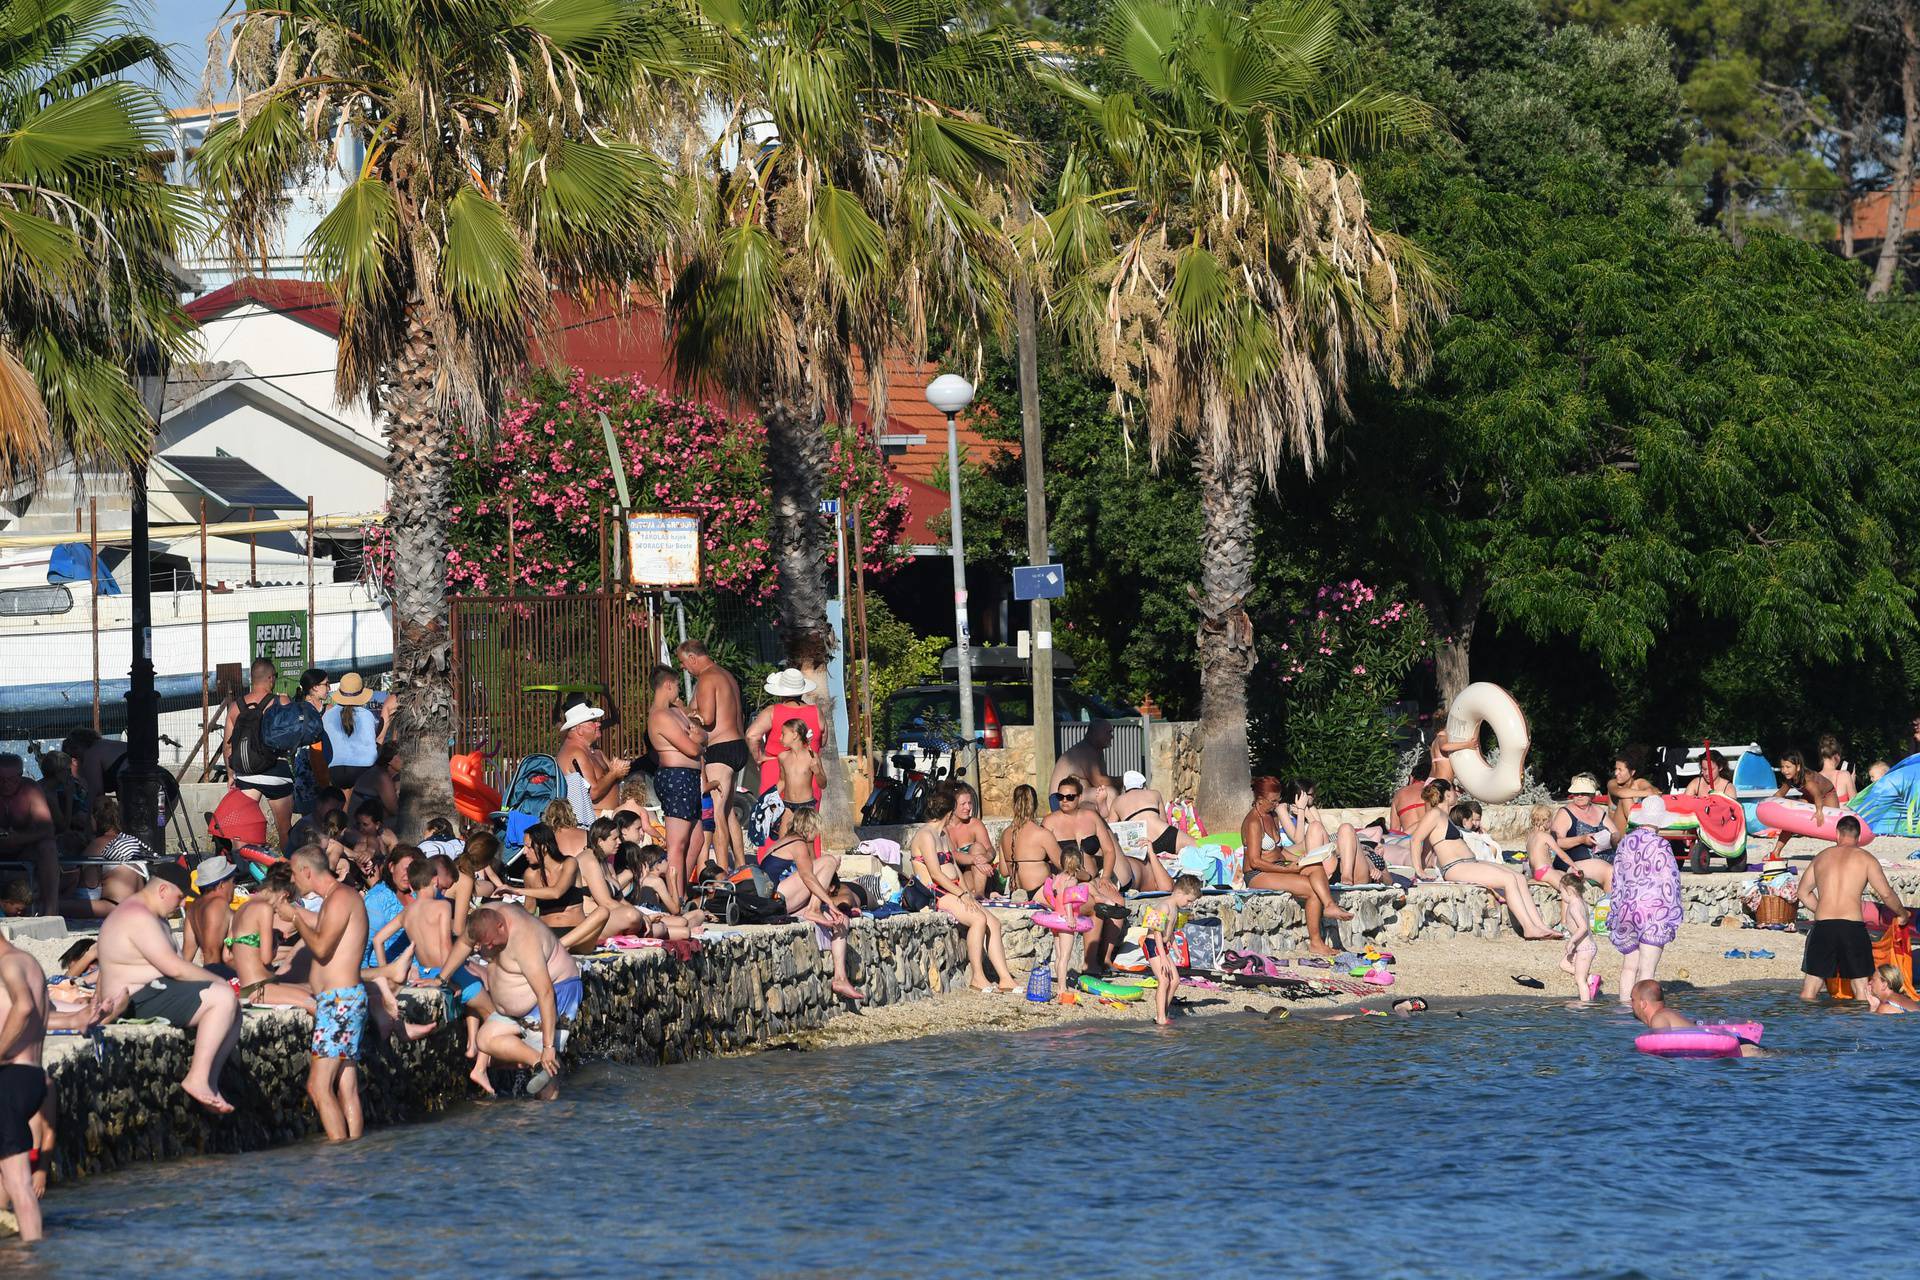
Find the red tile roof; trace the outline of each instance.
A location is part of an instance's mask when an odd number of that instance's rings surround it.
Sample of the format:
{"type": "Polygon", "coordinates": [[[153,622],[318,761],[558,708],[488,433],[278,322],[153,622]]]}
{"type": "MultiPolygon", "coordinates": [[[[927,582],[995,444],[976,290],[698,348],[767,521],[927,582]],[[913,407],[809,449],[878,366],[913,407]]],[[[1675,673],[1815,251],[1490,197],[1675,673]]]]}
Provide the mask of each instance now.
{"type": "MultiPolygon", "coordinates": [[[[645,304],[622,308],[606,302],[587,308],[572,298],[556,296],[557,348],[547,354],[558,363],[575,365],[593,377],[638,374],[650,383],[698,395],[737,413],[751,409],[724,388],[687,386],[674,374],[659,311],[645,304]]],[[[910,488],[908,535],[913,544],[927,545],[939,542],[926,523],[945,512],[945,416],[926,402],[923,390],[939,370],[898,353],[887,359],[888,389],[887,436],[924,436],[924,443],[910,444],[890,458],[890,467],[910,488]]],[[[288,315],[337,338],[341,321],[329,286],[313,281],[248,277],[217,289],[191,302],[185,310],[202,323],[242,305],[256,304],[288,315]]],[[[1017,445],[984,439],[962,416],[957,438],[964,458],[981,464],[997,450],[1017,454],[1017,445]]],[[[868,422],[866,405],[857,402],[853,416],[860,426],[868,422]]],[[[864,368],[857,363],[853,371],[855,391],[865,386],[864,368]]]]}
{"type": "MultiPolygon", "coordinates": [[[[1852,204],[1852,231],[1855,239],[1872,241],[1884,239],[1892,205],[1891,196],[1887,190],[1866,192],[1852,204]]],[[[1920,233],[1920,187],[1910,193],[1906,221],[1906,234],[1910,237],[1920,233]]]]}

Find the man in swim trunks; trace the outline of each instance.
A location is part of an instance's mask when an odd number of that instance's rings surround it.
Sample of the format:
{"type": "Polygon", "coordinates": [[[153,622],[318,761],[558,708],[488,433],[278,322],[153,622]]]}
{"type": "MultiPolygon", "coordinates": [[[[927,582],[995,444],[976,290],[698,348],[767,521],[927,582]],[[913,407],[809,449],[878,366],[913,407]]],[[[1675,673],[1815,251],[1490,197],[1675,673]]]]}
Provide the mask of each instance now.
{"type": "Polygon", "coordinates": [[[581,1003],[583,988],[577,964],[550,928],[517,906],[498,904],[476,909],[469,916],[467,934],[476,951],[488,962],[487,989],[497,1008],[482,1026],[478,1043],[481,1051],[510,1064],[535,1068],[526,1092],[549,1101],[557,1095],[556,1079],[567,1030],[581,1003]]]}
{"type": "Polygon", "coordinates": [[[24,778],[22,757],[10,752],[0,754],[0,858],[25,858],[34,864],[39,913],[57,917],[60,880],[58,844],[52,810],[40,784],[24,778]]]}
{"type": "Polygon", "coordinates": [[[33,1124],[47,1104],[50,1086],[41,1061],[49,1011],[45,974],[34,956],[0,936],[0,1207],[12,1207],[21,1239],[29,1244],[42,1238],[42,1221],[33,1177],[41,1155],[33,1124]]]}
{"type": "Polygon", "coordinates": [[[1862,916],[1862,901],[1868,889],[1905,924],[1912,914],[1889,883],[1880,862],[1858,844],[1863,828],[1857,817],[1848,814],[1837,821],[1838,841],[1817,854],[1801,878],[1796,899],[1815,913],[1803,955],[1801,999],[1808,1001],[1818,1000],[1828,978],[1846,979],[1856,1000],[1867,1000],[1868,980],[1874,968],[1871,940],[1862,916]]]}
{"type": "Polygon", "coordinates": [[[682,700],[678,675],[670,667],[657,666],[650,681],[652,694],[647,723],[648,735],[660,762],[654,776],[654,791],[661,806],[667,831],[668,875],[677,896],[696,879],[697,868],[691,865],[692,835],[701,817],[701,799],[704,792],[702,758],[707,734],[693,723],[682,700]]]}
{"type": "Polygon", "coordinates": [[[239,1036],[239,1000],[231,984],[203,968],[185,961],[176,950],[166,922],[176,914],[190,889],[189,873],[175,861],[155,864],[145,885],[113,910],[102,923],[98,943],[100,974],[98,987],[102,1003],[109,1006],[126,994],[128,1018],[154,1018],[195,1034],[192,1060],[181,1087],[194,1101],[219,1115],[233,1111],[218,1088],[221,1071],[239,1036]]]}
{"type": "Polygon", "coordinates": [[[740,776],[752,761],[744,735],[742,705],[738,681],[732,673],[714,660],[701,640],[684,640],[674,651],[683,669],[695,678],[694,701],[688,717],[707,732],[704,773],[708,789],[715,793],[716,820],[712,838],[714,858],[723,868],[731,869],[738,864],[730,823],[724,820],[723,808],[729,807],[740,776]]]}
{"type": "Polygon", "coordinates": [[[276,906],[276,916],[294,925],[312,957],[309,985],[316,1003],[307,1090],[330,1141],[358,1140],[365,1126],[358,1090],[358,1062],[368,1011],[368,995],[361,978],[361,965],[368,943],[368,916],[362,897],[332,875],[323,850],[310,844],[294,852],[290,859],[295,889],[305,897],[322,899],[318,912],[307,910],[292,898],[276,906]]]}

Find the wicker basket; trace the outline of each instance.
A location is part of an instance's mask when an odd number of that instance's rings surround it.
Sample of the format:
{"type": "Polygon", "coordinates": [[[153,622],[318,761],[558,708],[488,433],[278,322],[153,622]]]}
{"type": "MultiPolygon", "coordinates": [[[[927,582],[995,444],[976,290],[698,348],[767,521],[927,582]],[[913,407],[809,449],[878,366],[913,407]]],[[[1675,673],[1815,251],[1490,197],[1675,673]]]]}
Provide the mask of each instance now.
{"type": "Polygon", "coordinates": [[[1798,907],[1794,900],[1771,894],[1762,894],[1754,910],[1755,923],[1760,927],[1775,926],[1791,927],[1796,922],[1798,907]]]}

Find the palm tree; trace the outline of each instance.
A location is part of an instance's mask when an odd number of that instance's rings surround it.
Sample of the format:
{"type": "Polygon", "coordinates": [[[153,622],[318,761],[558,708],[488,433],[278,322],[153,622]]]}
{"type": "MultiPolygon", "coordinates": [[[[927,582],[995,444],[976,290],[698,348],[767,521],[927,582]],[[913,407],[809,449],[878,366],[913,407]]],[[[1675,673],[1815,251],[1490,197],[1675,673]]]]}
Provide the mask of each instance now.
{"type": "Polygon", "coordinates": [[[168,72],[163,49],[147,36],[129,33],[130,14],[112,0],[0,0],[0,473],[36,471],[62,455],[126,467],[145,466],[154,426],[126,374],[138,351],[157,348],[185,357],[191,324],[179,305],[170,256],[201,229],[193,193],[161,178],[155,154],[168,144],[167,113],[154,91],[119,77],[147,66],[168,72]]]}
{"type": "Polygon", "coordinates": [[[1310,470],[1325,452],[1328,419],[1342,410],[1350,373],[1357,363],[1399,378],[1424,355],[1426,326],[1440,306],[1431,270],[1416,249],[1371,224],[1359,177],[1344,162],[1365,148],[1427,129],[1430,114],[1416,101],[1367,83],[1354,64],[1338,6],[1325,0],[1117,0],[1103,26],[1092,77],[1101,89],[1054,77],[1088,126],[1085,154],[1068,162],[1057,207],[1039,227],[1040,249],[1053,261],[1057,308],[1077,320],[1131,422],[1143,419],[1155,460],[1175,439],[1191,441],[1196,456],[1203,519],[1198,648],[1202,690],[1200,812],[1208,822],[1230,821],[1244,812],[1249,771],[1246,686],[1256,652],[1250,616],[1256,493],[1291,458],[1310,470]],[[1112,187],[1096,191],[1089,163],[1112,175],[1112,187]]]}
{"type": "MultiPolygon", "coordinates": [[[[954,0],[691,0],[720,67],[705,87],[720,125],[714,142],[683,168],[683,197],[693,210],[693,239],[668,301],[677,361],[686,373],[737,389],[755,403],[767,430],[778,616],[788,660],[814,680],[825,723],[832,724],[824,672],[833,641],[826,609],[826,532],[817,508],[830,448],[825,424],[851,420],[855,358],[865,363],[867,405],[877,428],[887,412],[886,355],[901,348],[920,360],[934,328],[962,352],[1005,322],[1010,247],[996,219],[1023,188],[1031,162],[1028,145],[982,117],[996,81],[1020,67],[1017,48],[1005,35],[969,26],[954,0]]],[[[837,744],[829,744],[825,816],[831,833],[851,830],[850,796],[837,744]]]]}
{"type": "Polygon", "coordinates": [[[236,259],[256,262],[272,249],[283,225],[285,188],[300,173],[337,164],[348,169],[347,186],[305,244],[310,265],[337,292],[341,313],[337,391],[342,400],[372,397],[387,431],[396,672],[402,729],[402,826],[411,832],[452,808],[448,761],[453,718],[446,571],[452,452],[459,434],[487,429],[504,389],[551,332],[553,292],[618,294],[649,277],[672,205],[668,168],[650,144],[647,105],[673,26],[627,0],[275,0],[249,4],[235,17],[228,57],[238,97],[237,115],[210,133],[199,159],[236,259]]]}

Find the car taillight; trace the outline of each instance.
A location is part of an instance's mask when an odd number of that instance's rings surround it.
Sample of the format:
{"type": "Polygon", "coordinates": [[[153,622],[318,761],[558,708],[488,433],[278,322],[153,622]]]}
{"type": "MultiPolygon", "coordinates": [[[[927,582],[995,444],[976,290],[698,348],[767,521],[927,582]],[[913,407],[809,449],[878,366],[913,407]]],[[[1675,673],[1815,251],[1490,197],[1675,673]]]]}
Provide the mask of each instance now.
{"type": "Polygon", "coordinates": [[[1001,749],[1004,745],[1001,723],[994,702],[990,697],[984,700],[983,731],[983,746],[987,749],[1001,749]]]}

